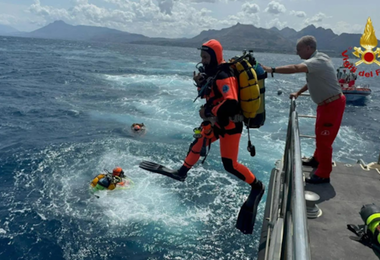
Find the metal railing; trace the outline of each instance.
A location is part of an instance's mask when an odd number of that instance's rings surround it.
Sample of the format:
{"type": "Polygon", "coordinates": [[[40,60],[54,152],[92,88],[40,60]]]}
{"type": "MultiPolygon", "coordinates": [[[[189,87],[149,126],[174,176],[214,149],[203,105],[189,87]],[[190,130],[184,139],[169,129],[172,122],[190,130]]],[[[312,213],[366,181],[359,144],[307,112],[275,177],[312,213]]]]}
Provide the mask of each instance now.
{"type": "Polygon", "coordinates": [[[299,127],[295,99],[291,100],[286,140],[282,169],[274,179],[272,185],[272,196],[267,244],[265,259],[270,260],[286,260],[311,260],[307,222],[306,207],[302,166],[299,127]]]}
{"type": "MultiPolygon", "coordinates": [[[[293,226],[292,235],[293,239],[294,259],[298,260],[306,260],[311,258],[310,254],[309,241],[307,226],[307,220],[306,207],[302,166],[300,139],[297,113],[295,110],[295,100],[291,101],[292,105],[290,126],[287,126],[291,129],[290,142],[290,150],[284,152],[291,154],[286,158],[290,158],[291,170],[288,174],[293,178],[289,178],[292,188],[288,198],[290,206],[287,210],[289,212],[293,222],[293,226]]],[[[290,139],[287,135],[287,141],[290,139]]]]}

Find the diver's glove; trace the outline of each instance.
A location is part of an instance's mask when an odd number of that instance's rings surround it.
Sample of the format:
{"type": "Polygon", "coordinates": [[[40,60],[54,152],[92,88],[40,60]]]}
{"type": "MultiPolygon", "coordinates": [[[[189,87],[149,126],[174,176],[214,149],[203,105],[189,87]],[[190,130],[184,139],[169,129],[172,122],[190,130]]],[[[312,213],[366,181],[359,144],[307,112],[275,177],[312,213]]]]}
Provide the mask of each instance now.
{"type": "Polygon", "coordinates": [[[207,120],[207,118],[214,117],[214,116],[211,111],[211,108],[210,107],[206,105],[202,105],[200,108],[199,112],[199,116],[204,120],[207,120]]]}
{"type": "Polygon", "coordinates": [[[206,106],[204,111],[204,115],[208,118],[213,117],[215,116],[212,114],[212,109],[211,108],[206,106]]]}
{"type": "Polygon", "coordinates": [[[206,74],[204,73],[200,73],[198,74],[193,77],[194,81],[194,85],[200,89],[201,88],[206,84],[207,84],[207,80],[208,78],[206,74]]]}
{"type": "Polygon", "coordinates": [[[119,177],[117,176],[112,176],[111,181],[111,183],[115,184],[116,186],[116,184],[121,182],[123,180],[119,177]]]}

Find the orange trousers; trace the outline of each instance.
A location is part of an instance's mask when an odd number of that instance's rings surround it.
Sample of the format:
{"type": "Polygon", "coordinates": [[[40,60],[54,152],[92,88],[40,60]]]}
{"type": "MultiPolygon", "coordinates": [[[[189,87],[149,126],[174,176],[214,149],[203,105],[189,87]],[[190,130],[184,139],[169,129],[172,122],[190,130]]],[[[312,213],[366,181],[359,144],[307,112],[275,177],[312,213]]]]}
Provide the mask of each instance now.
{"type": "MultiPolygon", "coordinates": [[[[245,166],[237,162],[239,148],[239,144],[241,136],[241,133],[230,134],[224,134],[224,136],[214,137],[205,141],[207,146],[212,143],[219,139],[220,143],[220,151],[221,157],[225,170],[233,174],[239,178],[239,179],[243,180],[249,184],[251,184],[255,181],[255,177],[253,173],[245,166]]],[[[201,138],[197,138],[190,146],[189,152],[185,160],[183,165],[188,168],[191,168],[199,159],[201,154],[200,153],[204,143],[204,139],[207,137],[202,136],[201,138]]]]}

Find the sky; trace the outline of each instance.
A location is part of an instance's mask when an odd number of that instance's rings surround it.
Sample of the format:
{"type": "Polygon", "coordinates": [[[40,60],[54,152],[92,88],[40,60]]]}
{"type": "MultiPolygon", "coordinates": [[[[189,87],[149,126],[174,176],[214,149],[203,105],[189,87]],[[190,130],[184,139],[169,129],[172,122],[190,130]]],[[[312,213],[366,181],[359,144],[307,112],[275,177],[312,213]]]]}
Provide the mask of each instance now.
{"type": "Polygon", "coordinates": [[[263,0],[0,0],[0,24],[8,25],[20,31],[32,31],[42,27],[56,20],[62,20],[71,25],[86,25],[106,27],[128,32],[141,34],[151,37],[164,37],[171,38],[186,37],[190,38],[199,34],[203,30],[228,28],[238,23],[251,24],[257,27],[270,28],[274,26],[280,29],[287,27],[292,28],[298,31],[311,24],[317,27],[330,28],[335,34],[348,33],[363,33],[368,17],[370,17],[378,39],[380,35],[380,16],[378,12],[380,8],[380,0],[367,0],[363,1],[353,0],[277,0],[273,1],[263,0]]]}

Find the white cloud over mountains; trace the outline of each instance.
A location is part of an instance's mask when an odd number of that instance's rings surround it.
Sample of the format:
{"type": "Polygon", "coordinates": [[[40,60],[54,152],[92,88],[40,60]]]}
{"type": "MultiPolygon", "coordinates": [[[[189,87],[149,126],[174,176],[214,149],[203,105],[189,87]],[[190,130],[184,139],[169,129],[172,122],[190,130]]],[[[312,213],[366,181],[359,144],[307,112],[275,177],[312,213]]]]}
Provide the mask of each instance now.
{"type": "Polygon", "coordinates": [[[12,21],[13,22],[17,21],[17,18],[15,16],[6,14],[0,14],[0,24],[5,25],[12,25],[12,21]]]}
{"type": "Polygon", "coordinates": [[[161,12],[171,15],[169,14],[172,14],[171,11],[173,7],[173,0],[158,0],[158,5],[160,9],[161,12]]]}
{"type": "Polygon", "coordinates": [[[328,18],[328,16],[321,12],[319,12],[319,13],[310,18],[307,18],[305,21],[306,24],[318,23],[323,21],[326,18],[328,18]]]}
{"type": "Polygon", "coordinates": [[[242,5],[243,12],[247,13],[248,14],[252,14],[256,13],[260,11],[260,7],[256,4],[249,3],[247,2],[242,5]]]}
{"type": "Polygon", "coordinates": [[[91,3],[87,0],[71,0],[73,6],[67,9],[54,8],[50,6],[43,5],[40,0],[35,0],[34,4],[30,6],[29,11],[38,17],[37,21],[40,25],[44,25],[55,20],[63,20],[71,24],[77,24],[98,26],[102,26],[127,31],[133,33],[140,33],[149,36],[172,37],[180,37],[198,34],[201,30],[218,29],[236,24],[237,22],[246,23],[258,22],[258,18],[254,14],[260,10],[258,4],[244,3],[242,7],[242,11],[236,15],[227,16],[225,19],[218,19],[212,16],[213,11],[205,8],[197,8],[196,3],[201,1],[199,0],[188,1],[184,0],[141,0],[137,1],[107,0],[102,1],[106,3],[111,4],[117,8],[101,7],[91,3]]]}
{"type": "MultiPolygon", "coordinates": [[[[202,30],[219,29],[229,27],[237,23],[252,24],[258,27],[268,28],[275,26],[280,29],[286,26],[299,30],[310,24],[332,28],[334,32],[351,31],[357,31],[360,25],[356,24],[351,26],[349,22],[333,21],[332,16],[327,13],[308,8],[309,12],[305,11],[313,2],[325,0],[310,0],[306,6],[303,1],[297,0],[258,0],[254,1],[250,0],[71,0],[65,4],[52,0],[35,0],[31,6],[23,6],[23,12],[28,11],[24,18],[8,12],[1,13],[2,6],[8,7],[0,2],[0,22],[11,25],[21,23],[35,29],[46,25],[56,20],[61,20],[74,25],[83,25],[102,26],[134,33],[142,34],[152,37],[191,37],[199,34],[202,30]]],[[[22,6],[16,4],[12,6],[22,6]]]]}
{"type": "Polygon", "coordinates": [[[290,10],[290,15],[291,15],[302,18],[305,17],[306,17],[306,13],[303,11],[296,11],[292,10],[291,12],[290,10]]]}
{"type": "Polygon", "coordinates": [[[272,14],[276,14],[285,13],[286,11],[286,10],[285,6],[280,3],[275,1],[270,1],[265,11],[272,14]]]}
{"type": "Polygon", "coordinates": [[[277,18],[273,19],[267,22],[267,27],[270,28],[275,27],[281,30],[282,29],[286,27],[287,26],[287,22],[284,22],[279,19],[280,18],[277,18]]]}

